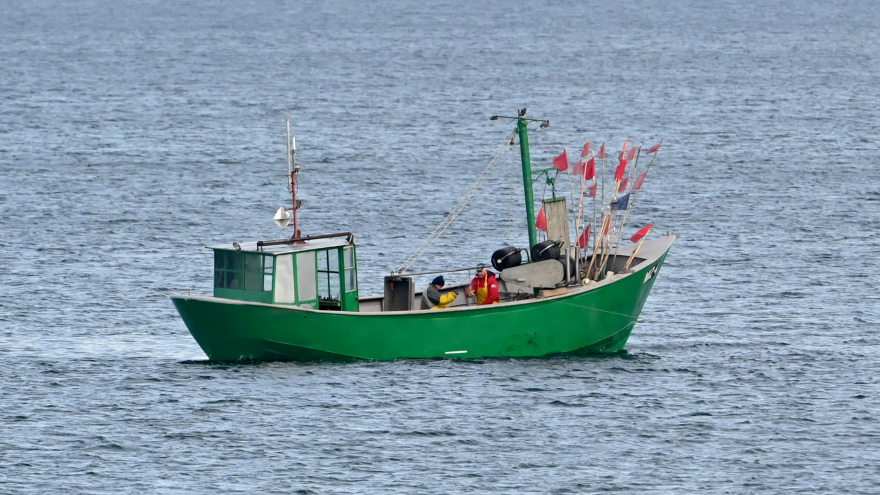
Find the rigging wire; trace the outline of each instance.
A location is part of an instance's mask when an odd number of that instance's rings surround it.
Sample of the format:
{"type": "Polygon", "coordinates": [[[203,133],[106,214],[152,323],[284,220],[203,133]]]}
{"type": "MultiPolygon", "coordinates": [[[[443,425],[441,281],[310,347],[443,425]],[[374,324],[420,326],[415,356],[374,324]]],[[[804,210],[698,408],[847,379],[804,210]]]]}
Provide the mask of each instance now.
{"type": "Polygon", "coordinates": [[[511,155],[510,163],[511,165],[511,170],[508,174],[507,187],[508,185],[508,195],[507,199],[508,207],[507,236],[506,240],[508,245],[513,246],[513,231],[512,227],[513,221],[513,214],[512,214],[514,198],[513,193],[513,188],[516,171],[515,155],[511,155]]]}
{"type": "Polygon", "coordinates": [[[400,268],[395,271],[399,274],[402,273],[409,268],[425,254],[435,242],[439,239],[478,191],[489,177],[490,173],[499,162],[504,155],[511,147],[512,140],[517,131],[515,129],[501,147],[490,162],[459,201],[435,229],[403,263],[400,268]]]}

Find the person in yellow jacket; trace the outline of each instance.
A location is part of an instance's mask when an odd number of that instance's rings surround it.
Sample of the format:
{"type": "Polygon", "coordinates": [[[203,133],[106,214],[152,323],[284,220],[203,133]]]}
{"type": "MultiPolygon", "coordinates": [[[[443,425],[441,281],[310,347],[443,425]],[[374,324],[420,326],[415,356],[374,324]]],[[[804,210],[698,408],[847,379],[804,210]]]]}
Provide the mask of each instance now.
{"type": "Polygon", "coordinates": [[[423,292],[421,300],[421,310],[432,309],[440,309],[447,308],[449,304],[457,298],[456,292],[450,292],[445,295],[441,295],[440,290],[445,284],[445,279],[441,276],[437,276],[427,287],[423,292]]]}

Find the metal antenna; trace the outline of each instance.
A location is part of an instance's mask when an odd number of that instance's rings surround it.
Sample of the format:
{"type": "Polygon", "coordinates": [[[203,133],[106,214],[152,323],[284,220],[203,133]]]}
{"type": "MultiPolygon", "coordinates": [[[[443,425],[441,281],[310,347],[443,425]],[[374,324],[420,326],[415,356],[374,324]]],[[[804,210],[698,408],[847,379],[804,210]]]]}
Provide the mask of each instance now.
{"type": "Polygon", "coordinates": [[[286,136],[287,154],[288,176],[288,187],[290,192],[292,189],[292,184],[291,179],[292,175],[292,155],[291,144],[290,125],[290,121],[288,118],[286,121],[286,136]]]}
{"type": "Polygon", "coordinates": [[[299,166],[296,162],[296,144],[295,137],[290,135],[290,121],[288,117],[286,121],[287,135],[287,153],[288,175],[288,187],[292,197],[293,222],[294,224],[294,237],[299,237],[300,233],[298,229],[296,191],[297,187],[296,180],[296,175],[299,170],[299,166]]]}

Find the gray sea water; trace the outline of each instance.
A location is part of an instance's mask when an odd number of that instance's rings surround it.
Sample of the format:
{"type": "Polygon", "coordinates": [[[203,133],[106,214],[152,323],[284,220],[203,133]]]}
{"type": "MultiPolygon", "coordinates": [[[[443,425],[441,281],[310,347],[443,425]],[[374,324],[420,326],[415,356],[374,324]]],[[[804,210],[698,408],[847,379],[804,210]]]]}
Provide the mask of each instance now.
{"type": "MultiPolygon", "coordinates": [[[[880,245],[880,4],[870,0],[788,1],[465,2],[66,1],[0,1],[0,493],[880,493],[880,351],[877,262],[880,245]],[[576,151],[588,138],[618,150],[625,138],[664,145],[626,231],[651,222],[679,236],[624,353],[578,359],[389,362],[344,364],[209,364],[177,315],[169,294],[211,291],[210,244],[281,237],[271,215],[286,201],[283,121],[289,117],[300,147],[304,233],[355,231],[362,293],[373,293],[451,208],[509,133],[511,125],[487,120],[523,107],[552,126],[532,134],[534,163],[545,167],[564,145],[576,151]]],[[[513,154],[418,269],[472,265],[508,242],[523,244],[525,235],[513,154]]]]}

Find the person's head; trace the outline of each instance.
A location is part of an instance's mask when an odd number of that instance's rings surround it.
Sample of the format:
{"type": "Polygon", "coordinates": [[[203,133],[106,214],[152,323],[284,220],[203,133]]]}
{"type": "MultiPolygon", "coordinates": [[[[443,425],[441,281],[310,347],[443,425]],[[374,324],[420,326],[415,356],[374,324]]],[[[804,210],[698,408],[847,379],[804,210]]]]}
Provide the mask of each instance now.
{"type": "Polygon", "coordinates": [[[436,276],[431,283],[439,289],[440,289],[445,285],[445,281],[443,277],[444,276],[436,276]]]}
{"type": "Polygon", "coordinates": [[[480,264],[478,265],[477,266],[477,271],[476,273],[477,277],[481,277],[481,278],[486,276],[487,268],[488,266],[485,264],[480,264]]]}

